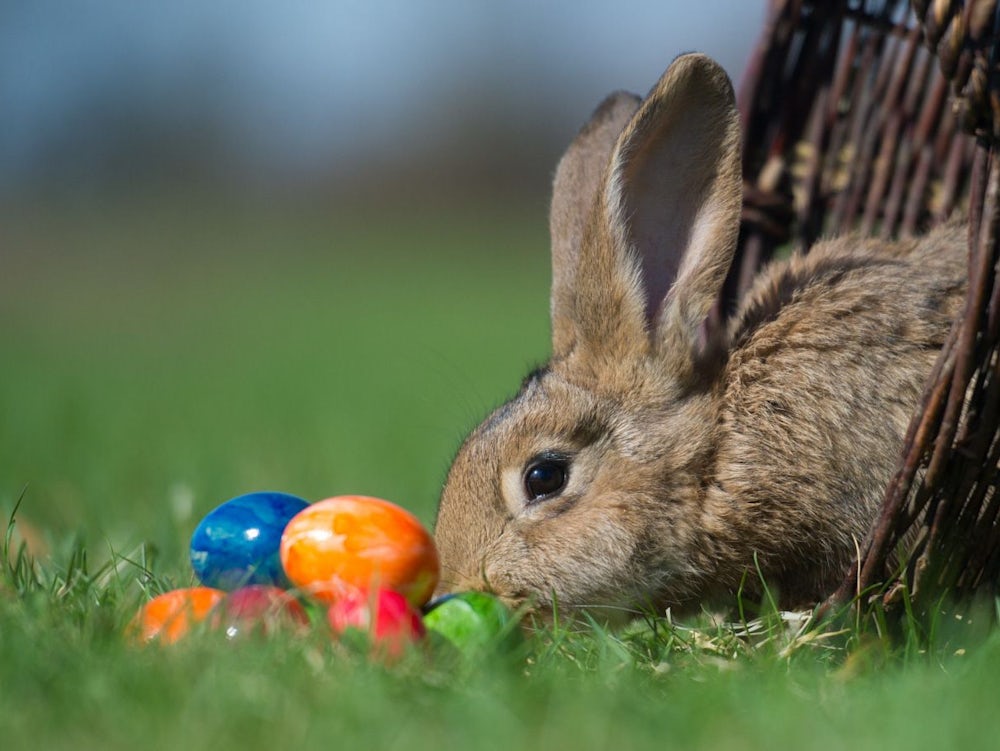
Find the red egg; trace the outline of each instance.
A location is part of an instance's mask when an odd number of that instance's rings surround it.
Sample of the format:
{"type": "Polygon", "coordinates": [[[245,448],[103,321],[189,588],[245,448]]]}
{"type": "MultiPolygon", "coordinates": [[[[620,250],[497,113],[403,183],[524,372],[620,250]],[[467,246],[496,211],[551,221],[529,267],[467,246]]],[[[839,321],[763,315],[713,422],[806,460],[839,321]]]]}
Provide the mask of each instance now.
{"type": "Polygon", "coordinates": [[[230,639],[244,633],[253,632],[268,634],[284,628],[302,629],[308,626],[310,620],[305,610],[292,594],[275,586],[263,585],[252,585],[232,591],[221,601],[213,614],[212,621],[213,627],[224,629],[230,639]]]}
{"type": "Polygon", "coordinates": [[[148,642],[155,639],[162,643],[173,643],[187,634],[193,625],[204,620],[226,595],[224,591],[208,587],[194,587],[174,590],[162,594],[145,603],[130,624],[129,631],[139,640],[148,642]]]}
{"type": "Polygon", "coordinates": [[[395,659],[401,656],[408,646],[417,642],[424,636],[425,631],[420,614],[412,607],[404,596],[391,590],[380,589],[368,592],[356,591],[337,600],[328,610],[328,620],[335,633],[341,635],[353,630],[364,632],[371,641],[375,654],[395,659]]]}
{"type": "Polygon", "coordinates": [[[361,496],[339,496],[315,503],[293,517],[283,532],[280,549],[281,561],[288,578],[295,586],[331,605],[346,595],[359,590],[390,589],[403,594],[412,605],[419,607],[430,598],[439,577],[438,556],[431,536],[411,513],[385,500],[361,496]]]}

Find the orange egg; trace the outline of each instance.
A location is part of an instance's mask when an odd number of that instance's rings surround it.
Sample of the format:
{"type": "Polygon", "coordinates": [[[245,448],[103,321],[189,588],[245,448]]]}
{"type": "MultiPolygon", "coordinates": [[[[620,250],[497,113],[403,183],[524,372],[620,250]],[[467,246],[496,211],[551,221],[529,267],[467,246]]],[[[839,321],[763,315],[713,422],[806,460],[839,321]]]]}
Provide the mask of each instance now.
{"type": "Polygon", "coordinates": [[[162,643],[172,643],[183,637],[190,629],[192,625],[205,619],[213,608],[226,596],[224,591],[208,587],[194,587],[173,590],[159,595],[145,604],[130,624],[130,631],[138,639],[142,641],[158,640],[162,643]]]}
{"type": "Polygon", "coordinates": [[[339,496],[314,503],[291,519],[282,535],[280,556],[288,579],[297,587],[326,603],[332,603],[341,595],[363,589],[386,588],[402,593],[417,608],[430,598],[439,577],[438,556],[431,536],[411,513],[385,500],[362,496],[339,496]]]}

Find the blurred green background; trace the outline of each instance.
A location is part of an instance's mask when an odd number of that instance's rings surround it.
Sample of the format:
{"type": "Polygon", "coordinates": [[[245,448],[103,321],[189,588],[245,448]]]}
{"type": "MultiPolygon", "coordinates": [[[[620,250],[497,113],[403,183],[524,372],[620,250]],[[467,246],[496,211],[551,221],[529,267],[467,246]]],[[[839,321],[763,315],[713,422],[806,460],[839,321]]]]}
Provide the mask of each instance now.
{"type": "Polygon", "coordinates": [[[2,504],[8,511],[26,484],[22,516],[47,530],[86,530],[91,548],[106,537],[118,550],[148,539],[184,544],[201,514],[229,497],[256,489],[281,489],[314,500],[339,493],[367,493],[392,499],[413,509],[429,524],[448,461],[463,435],[498,399],[515,389],[527,365],[546,357],[548,277],[544,212],[366,216],[286,210],[259,212],[216,207],[201,212],[172,200],[169,204],[121,204],[95,211],[19,213],[2,219],[10,245],[0,286],[0,348],[5,354],[0,390],[0,455],[5,466],[2,504]]]}

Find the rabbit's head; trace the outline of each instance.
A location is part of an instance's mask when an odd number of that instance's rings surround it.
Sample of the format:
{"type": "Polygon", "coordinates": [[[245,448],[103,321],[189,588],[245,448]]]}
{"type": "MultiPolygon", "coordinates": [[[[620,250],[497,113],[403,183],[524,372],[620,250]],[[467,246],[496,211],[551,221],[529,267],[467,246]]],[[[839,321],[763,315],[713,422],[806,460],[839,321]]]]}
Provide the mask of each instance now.
{"type": "Polygon", "coordinates": [[[675,60],[645,100],[621,92],[606,99],[567,150],[556,171],[551,212],[552,258],[552,358],[547,366],[527,376],[517,397],[497,410],[471,434],[456,457],[443,492],[435,532],[442,562],[442,590],[487,589],[512,602],[533,601],[540,607],[632,608],[649,602],[682,604],[699,594],[711,572],[714,514],[703,506],[700,484],[712,457],[717,420],[716,382],[721,335],[705,323],[721,288],[735,251],[741,206],[740,128],[731,85],[723,69],[703,55],[685,55],[675,60]]]}

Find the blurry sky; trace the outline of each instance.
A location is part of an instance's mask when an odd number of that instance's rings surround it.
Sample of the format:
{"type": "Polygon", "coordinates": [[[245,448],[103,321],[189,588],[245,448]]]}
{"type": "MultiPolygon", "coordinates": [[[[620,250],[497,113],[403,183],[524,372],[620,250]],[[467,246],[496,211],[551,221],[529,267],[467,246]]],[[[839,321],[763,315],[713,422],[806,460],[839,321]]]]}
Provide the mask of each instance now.
{"type": "Polygon", "coordinates": [[[32,186],[52,184],[97,188],[116,180],[205,168],[260,182],[327,179],[424,159],[474,160],[543,144],[566,142],[603,95],[618,87],[645,93],[672,57],[683,51],[702,50],[716,57],[737,78],[757,36],[763,16],[764,0],[644,0],[640,2],[563,2],[440,0],[345,0],[328,2],[73,0],[6,0],[0,7],[0,193],[13,195],[32,186]]]}

